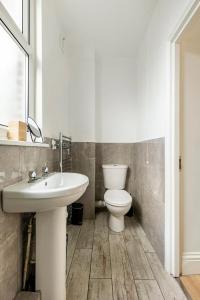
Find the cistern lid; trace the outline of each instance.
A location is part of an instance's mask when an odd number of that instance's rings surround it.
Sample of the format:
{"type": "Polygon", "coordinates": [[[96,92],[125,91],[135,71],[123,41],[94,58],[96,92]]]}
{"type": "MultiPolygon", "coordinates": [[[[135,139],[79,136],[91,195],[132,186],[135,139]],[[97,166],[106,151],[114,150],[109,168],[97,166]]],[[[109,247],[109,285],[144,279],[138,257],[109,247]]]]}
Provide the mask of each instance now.
{"type": "Polygon", "coordinates": [[[129,167],[127,165],[117,164],[103,164],[102,167],[104,169],[109,168],[122,169],[126,169],[129,167]]]}

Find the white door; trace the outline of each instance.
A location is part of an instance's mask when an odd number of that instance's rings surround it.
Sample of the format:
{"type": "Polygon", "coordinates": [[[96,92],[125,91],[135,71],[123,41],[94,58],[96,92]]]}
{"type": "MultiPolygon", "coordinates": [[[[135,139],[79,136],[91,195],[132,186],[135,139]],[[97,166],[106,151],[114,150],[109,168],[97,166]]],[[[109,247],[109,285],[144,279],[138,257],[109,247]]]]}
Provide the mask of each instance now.
{"type": "Polygon", "coordinates": [[[182,158],[181,185],[180,193],[182,206],[181,210],[182,220],[181,229],[182,227],[182,251],[182,274],[200,274],[200,35],[198,40],[193,38],[194,37],[185,38],[181,44],[181,78],[180,82],[181,114],[180,118],[181,122],[180,126],[181,130],[181,146],[180,144],[182,158]]]}

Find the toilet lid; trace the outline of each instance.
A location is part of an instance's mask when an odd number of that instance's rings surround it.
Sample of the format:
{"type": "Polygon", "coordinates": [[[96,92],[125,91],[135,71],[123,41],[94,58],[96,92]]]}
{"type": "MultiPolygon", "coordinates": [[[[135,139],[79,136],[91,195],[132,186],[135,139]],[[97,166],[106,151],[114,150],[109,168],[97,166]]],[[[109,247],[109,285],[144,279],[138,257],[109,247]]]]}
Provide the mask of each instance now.
{"type": "Polygon", "coordinates": [[[107,190],[104,195],[104,198],[105,202],[111,205],[116,206],[124,206],[130,204],[132,202],[132,198],[130,194],[127,191],[123,190],[107,190]]]}

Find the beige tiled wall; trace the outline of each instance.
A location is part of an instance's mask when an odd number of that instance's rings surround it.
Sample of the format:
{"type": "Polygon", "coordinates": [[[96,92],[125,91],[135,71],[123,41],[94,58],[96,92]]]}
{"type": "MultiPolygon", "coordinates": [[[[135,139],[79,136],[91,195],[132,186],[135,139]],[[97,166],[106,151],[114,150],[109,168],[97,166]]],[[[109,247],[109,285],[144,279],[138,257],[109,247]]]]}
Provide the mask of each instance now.
{"type": "Polygon", "coordinates": [[[133,203],[135,210],[135,212],[147,235],[158,255],[164,265],[165,233],[165,149],[165,143],[164,138],[157,139],[134,144],[134,151],[131,160],[133,163],[134,172],[135,176],[132,182],[132,193],[134,197],[133,203]]]}
{"type": "Polygon", "coordinates": [[[95,143],[79,142],[76,142],[72,143],[72,171],[75,172],[82,173],[88,176],[90,182],[85,194],[83,195],[79,201],[80,202],[84,204],[84,218],[89,219],[94,219],[95,217],[95,143]]]}
{"type": "MultiPolygon", "coordinates": [[[[21,237],[22,233],[21,228],[21,214],[8,214],[3,212],[1,204],[0,211],[0,300],[13,300],[17,291],[21,288],[21,278],[22,268],[21,263],[22,257],[21,248],[22,250],[21,237]]],[[[0,146],[0,191],[4,187],[26,178],[29,170],[34,169],[40,174],[42,167],[46,162],[51,172],[52,171],[58,169],[59,163],[58,164],[59,156],[58,150],[54,151],[48,148],[28,147],[6,146],[0,146]]]]}

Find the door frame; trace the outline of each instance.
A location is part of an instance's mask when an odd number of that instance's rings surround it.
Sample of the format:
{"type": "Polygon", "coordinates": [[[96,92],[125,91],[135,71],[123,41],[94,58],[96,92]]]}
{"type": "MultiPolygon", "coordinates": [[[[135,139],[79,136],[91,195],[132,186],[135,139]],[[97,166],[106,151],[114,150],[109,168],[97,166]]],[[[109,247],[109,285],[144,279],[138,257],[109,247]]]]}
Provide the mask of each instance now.
{"type": "Polygon", "coordinates": [[[180,174],[179,167],[180,145],[180,58],[180,51],[179,38],[196,12],[200,7],[200,0],[194,0],[187,8],[181,19],[179,21],[175,30],[169,39],[170,45],[170,95],[168,131],[166,135],[166,150],[165,157],[166,161],[165,180],[166,189],[165,194],[165,198],[169,200],[166,201],[165,218],[165,269],[173,276],[178,278],[181,273],[182,260],[181,245],[181,210],[180,187],[180,174]]]}

